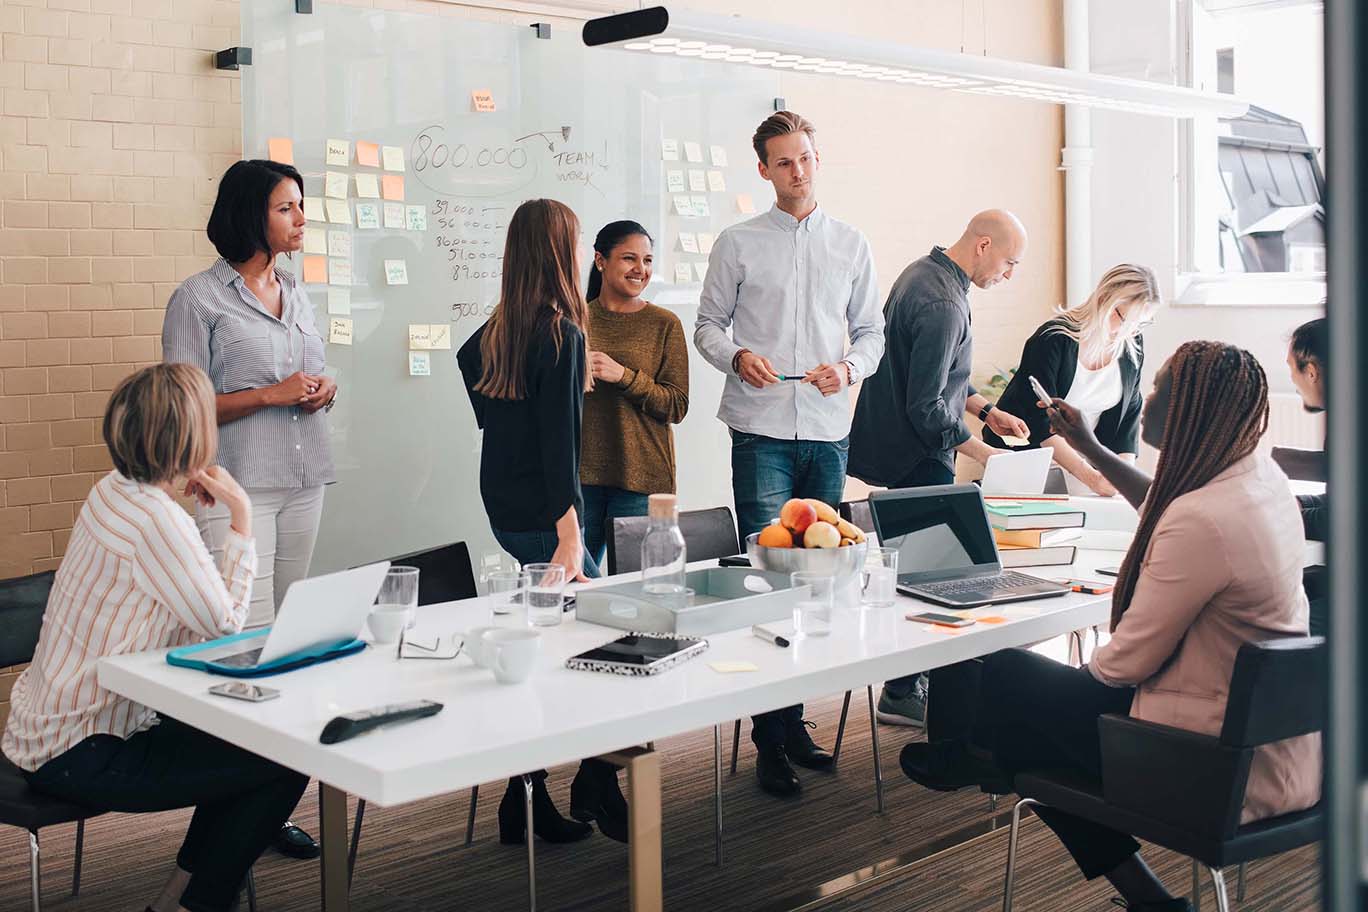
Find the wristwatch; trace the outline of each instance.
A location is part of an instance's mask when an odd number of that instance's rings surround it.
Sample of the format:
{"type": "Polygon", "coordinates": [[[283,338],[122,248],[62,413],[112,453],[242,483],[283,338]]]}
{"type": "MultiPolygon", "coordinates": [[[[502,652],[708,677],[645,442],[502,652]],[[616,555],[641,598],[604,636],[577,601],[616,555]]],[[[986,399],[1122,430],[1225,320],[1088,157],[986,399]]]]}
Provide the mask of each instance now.
{"type": "Polygon", "coordinates": [[[986,422],[987,415],[995,408],[994,404],[990,402],[985,405],[978,413],[978,417],[981,422],[986,422]]]}
{"type": "Polygon", "coordinates": [[[843,359],[840,363],[844,365],[846,370],[846,374],[847,386],[852,386],[860,379],[860,375],[853,362],[847,359],[843,359]]]}

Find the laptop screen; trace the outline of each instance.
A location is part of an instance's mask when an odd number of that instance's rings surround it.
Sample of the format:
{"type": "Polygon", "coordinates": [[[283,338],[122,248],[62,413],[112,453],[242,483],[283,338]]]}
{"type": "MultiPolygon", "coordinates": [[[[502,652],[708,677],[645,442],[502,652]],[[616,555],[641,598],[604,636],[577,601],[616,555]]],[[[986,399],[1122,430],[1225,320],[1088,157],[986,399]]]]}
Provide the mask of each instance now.
{"type": "Polygon", "coordinates": [[[870,501],[880,544],[898,549],[898,580],[905,582],[924,582],[968,576],[978,572],[999,572],[1000,566],[993,537],[988,523],[979,489],[973,485],[950,485],[885,492],[872,495],[870,501]]]}

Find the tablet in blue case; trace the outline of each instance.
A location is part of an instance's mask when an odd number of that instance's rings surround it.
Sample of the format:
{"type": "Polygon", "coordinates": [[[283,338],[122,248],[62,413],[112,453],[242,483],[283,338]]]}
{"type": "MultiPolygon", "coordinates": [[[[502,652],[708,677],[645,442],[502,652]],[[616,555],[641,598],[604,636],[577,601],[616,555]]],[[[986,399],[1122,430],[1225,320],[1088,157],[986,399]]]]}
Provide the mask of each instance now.
{"type": "Polygon", "coordinates": [[[243,678],[272,675],[354,654],[365,648],[365,642],[359,639],[338,642],[296,652],[262,665],[246,667],[225,665],[214,661],[196,658],[196,654],[231,643],[257,638],[265,639],[271,628],[263,628],[171,650],[166,657],[168,663],[176,666],[196,669],[219,675],[243,678]]]}

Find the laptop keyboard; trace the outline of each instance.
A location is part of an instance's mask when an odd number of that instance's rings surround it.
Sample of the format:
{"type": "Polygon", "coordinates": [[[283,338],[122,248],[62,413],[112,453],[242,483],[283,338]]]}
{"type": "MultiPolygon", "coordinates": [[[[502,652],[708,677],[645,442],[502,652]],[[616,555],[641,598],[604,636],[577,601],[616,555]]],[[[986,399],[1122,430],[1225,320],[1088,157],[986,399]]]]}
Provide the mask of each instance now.
{"type": "Polygon", "coordinates": [[[262,651],[261,647],[229,655],[215,660],[216,664],[229,667],[240,668],[255,666],[262,651]]]}
{"type": "Polygon", "coordinates": [[[1041,579],[1012,571],[1006,571],[996,576],[917,584],[913,587],[922,592],[941,597],[952,597],[971,592],[980,593],[1009,593],[1015,590],[1031,586],[1037,586],[1042,583],[1041,579]]]}

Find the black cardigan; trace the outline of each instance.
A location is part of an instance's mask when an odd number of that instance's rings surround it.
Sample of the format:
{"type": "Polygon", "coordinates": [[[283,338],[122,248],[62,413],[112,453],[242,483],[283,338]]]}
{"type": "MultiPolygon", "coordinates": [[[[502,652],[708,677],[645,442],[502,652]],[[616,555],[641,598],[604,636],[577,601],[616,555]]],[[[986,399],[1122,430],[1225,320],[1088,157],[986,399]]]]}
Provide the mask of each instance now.
{"type": "MultiPolygon", "coordinates": [[[[1056,318],[1045,323],[1025,343],[1017,372],[997,403],[998,407],[1024,420],[1030,428],[1030,445],[1017,449],[1032,449],[1052,435],[1045,410],[1036,406],[1038,400],[1029,383],[1028,376],[1034,376],[1051,396],[1062,397],[1067,395],[1076,374],[1079,346],[1075,340],[1057,329],[1062,323],[1056,318]]],[[[1124,354],[1119,361],[1123,393],[1119,403],[1100,416],[1095,432],[1100,443],[1114,453],[1138,453],[1139,423],[1142,401],[1139,384],[1143,358],[1143,337],[1137,337],[1137,357],[1124,354]]],[[[982,439],[992,446],[1011,450],[997,434],[985,425],[982,439]]]]}

